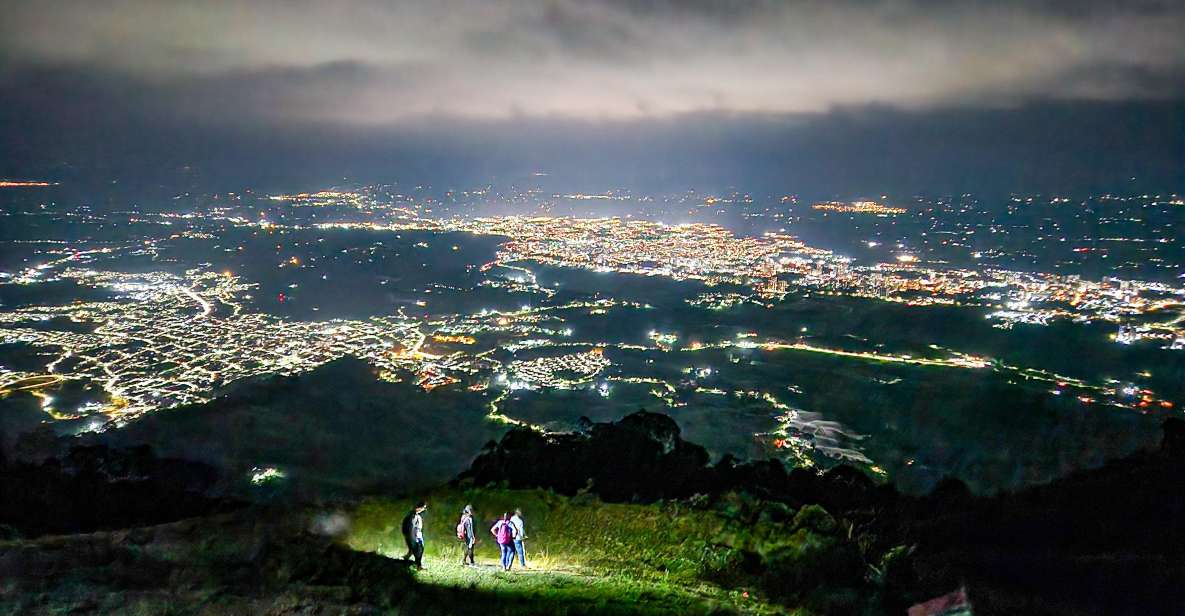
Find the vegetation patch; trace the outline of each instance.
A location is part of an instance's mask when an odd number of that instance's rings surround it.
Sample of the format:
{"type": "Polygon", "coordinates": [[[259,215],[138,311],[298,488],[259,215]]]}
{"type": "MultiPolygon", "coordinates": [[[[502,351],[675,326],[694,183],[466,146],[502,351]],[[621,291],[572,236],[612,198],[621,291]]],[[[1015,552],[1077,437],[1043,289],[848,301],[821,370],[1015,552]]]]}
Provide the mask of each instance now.
{"type": "MultiPolygon", "coordinates": [[[[746,613],[811,613],[834,604],[838,595],[850,604],[863,603],[876,593],[864,585],[868,572],[857,542],[848,539],[844,525],[818,506],[805,507],[796,514],[781,504],[752,502],[736,497],[696,506],[678,500],[646,505],[605,503],[586,495],[569,498],[541,490],[470,489],[452,488],[431,493],[425,520],[425,568],[416,579],[430,585],[483,591],[506,600],[585,605],[657,613],[715,613],[722,610],[746,613]],[[498,564],[498,549],[487,530],[497,516],[521,507],[526,523],[528,568],[502,572],[498,564]],[[462,547],[454,532],[462,507],[472,503],[478,514],[477,567],[462,567],[462,547]]],[[[400,559],[406,550],[400,531],[400,521],[413,504],[412,500],[370,499],[356,507],[344,542],[352,548],[400,559]]]]}

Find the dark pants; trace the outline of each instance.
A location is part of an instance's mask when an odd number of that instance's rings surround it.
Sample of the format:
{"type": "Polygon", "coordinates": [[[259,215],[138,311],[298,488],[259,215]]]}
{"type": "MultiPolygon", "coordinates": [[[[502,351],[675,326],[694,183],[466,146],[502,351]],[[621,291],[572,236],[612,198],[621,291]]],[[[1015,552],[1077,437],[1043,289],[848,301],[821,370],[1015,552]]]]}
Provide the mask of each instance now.
{"type": "Polygon", "coordinates": [[[474,543],[466,541],[463,544],[463,556],[462,565],[471,564],[475,565],[474,550],[474,543]]]}
{"type": "Polygon", "coordinates": [[[424,551],[424,544],[422,539],[414,540],[412,547],[412,554],[417,568],[422,568],[422,559],[424,551]]]}
{"type": "Polygon", "coordinates": [[[509,570],[513,564],[514,552],[513,544],[499,544],[501,551],[501,563],[504,570],[509,570]]]}

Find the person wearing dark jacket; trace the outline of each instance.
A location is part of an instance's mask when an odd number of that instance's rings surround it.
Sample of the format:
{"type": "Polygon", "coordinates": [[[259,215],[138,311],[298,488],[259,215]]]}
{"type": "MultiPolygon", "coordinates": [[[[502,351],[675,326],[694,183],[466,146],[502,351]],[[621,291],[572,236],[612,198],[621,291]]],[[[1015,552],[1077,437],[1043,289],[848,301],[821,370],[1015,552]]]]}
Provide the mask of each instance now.
{"type": "Polygon", "coordinates": [[[427,508],[427,502],[420,501],[413,510],[409,512],[404,518],[401,525],[401,529],[408,551],[404,556],[405,560],[414,558],[416,569],[423,569],[422,560],[424,549],[423,524],[422,514],[427,508]]]}

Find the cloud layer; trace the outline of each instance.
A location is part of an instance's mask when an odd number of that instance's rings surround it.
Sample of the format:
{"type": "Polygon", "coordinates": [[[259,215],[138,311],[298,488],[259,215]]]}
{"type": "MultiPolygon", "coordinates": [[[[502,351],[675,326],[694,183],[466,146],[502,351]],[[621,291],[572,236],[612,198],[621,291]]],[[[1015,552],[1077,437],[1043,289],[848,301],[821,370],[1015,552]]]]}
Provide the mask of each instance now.
{"type": "Polygon", "coordinates": [[[47,69],[66,70],[137,91],[126,98],[188,116],[359,125],[397,125],[426,116],[479,119],[560,118],[584,120],[665,118],[688,113],[789,114],[874,105],[913,109],[1004,106],[1043,100],[1134,100],[1176,98],[1185,94],[1185,4],[1178,2],[1070,2],[874,0],[819,2],[667,2],[564,0],[500,3],[458,0],[406,4],[363,0],[331,3],[295,0],[177,2],[157,0],[40,1],[9,6],[0,27],[0,67],[10,84],[47,69]]]}

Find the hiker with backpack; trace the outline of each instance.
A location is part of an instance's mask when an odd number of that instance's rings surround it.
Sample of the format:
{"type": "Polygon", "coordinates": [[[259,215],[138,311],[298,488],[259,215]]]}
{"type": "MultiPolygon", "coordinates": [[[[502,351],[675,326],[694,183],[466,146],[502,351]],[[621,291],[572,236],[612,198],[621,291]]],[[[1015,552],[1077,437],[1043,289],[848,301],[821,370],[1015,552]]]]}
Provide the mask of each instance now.
{"type": "Polygon", "coordinates": [[[463,555],[462,566],[476,566],[474,556],[474,549],[476,541],[474,530],[473,509],[471,505],[466,505],[463,510],[460,520],[457,526],[457,537],[462,542],[463,548],[463,555]]]}
{"type": "Polygon", "coordinates": [[[401,529],[408,551],[404,556],[405,561],[413,557],[417,570],[423,570],[422,559],[424,551],[423,522],[422,514],[427,508],[426,501],[420,501],[402,520],[401,529]]]}
{"type": "Polygon", "coordinates": [[[491,530],[501,550],[501,561],[504,571],[509,571],[513,565],[514,551],[514,543],[516,536],[516,530],[510,521],[510,517],[508,513],[504,513],[502,517],[495,523],[491,530]]]}

